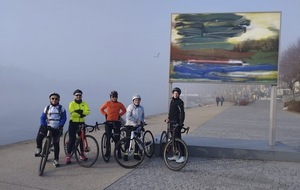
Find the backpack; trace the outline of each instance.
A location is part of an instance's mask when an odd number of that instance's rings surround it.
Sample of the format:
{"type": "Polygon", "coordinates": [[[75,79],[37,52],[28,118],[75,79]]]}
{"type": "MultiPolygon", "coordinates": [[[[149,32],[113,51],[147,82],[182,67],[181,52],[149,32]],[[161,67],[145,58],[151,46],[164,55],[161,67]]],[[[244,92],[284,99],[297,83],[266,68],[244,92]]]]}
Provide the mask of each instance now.
{"type": "MultiPolygon", "coordinates": [[[[60,118],[62,118],[62,105],[59,105],[58,111],[59,111],[60,118]]],[[[45,114],[48,115],[48,110],[49,112],[50,105],[48,105],[46,109],[46,110],[45,114]]]]}

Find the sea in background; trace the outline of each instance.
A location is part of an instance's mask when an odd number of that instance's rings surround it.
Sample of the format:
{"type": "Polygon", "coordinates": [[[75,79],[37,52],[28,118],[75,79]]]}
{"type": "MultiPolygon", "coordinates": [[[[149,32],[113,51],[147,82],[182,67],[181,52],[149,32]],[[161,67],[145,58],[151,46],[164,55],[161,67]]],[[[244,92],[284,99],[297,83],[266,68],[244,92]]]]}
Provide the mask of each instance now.
{"type": "MultiPolygon", "coordinates": [[[[23,105],[24,107],[31,106],[31,111],[22,111],[20,112],[13,109],[7,109],[6,112],[1,112],[0,117],[1,125],[0,142],[0,146],[3,145],[15,143],[28,140],[35,139],[39,128],[39,121],[41,113],[42,115],[43,108],[37,109],[32,107],[32,103],[28,102],[23,105]]],[[[214,103],[214,99],[212,96],[204,97],[200,97],[194,96],[188,97],[183,95],[180,97],[186,102],[186,108],[189,108],[214,103]]],[[[86,123],[92,125],[96,122],[104,122],[104,117],[100,114],[99,109],[99,105],[94,103],[90,103],[91,114],[86,117],[86,123]]],[[[144,106],[146,114],[146,118],[152,116],[162,114],[167,112],[167,108],[159,110],[165,110],[163,111],[156,111],[159,109],[154,109],[152,108],[148,109],[144,106]]],[[[69,114],[67,110],[67,115],[68,119],[64,127],[64,131],[68,131],[69,114]]],[[[67,105],[61,104],[66,108],[67,108],[67,105]]],[[[162,120],[162,126],[164,123],[162,120]]],[[[125,116],[122,117],[125,119],[125,116]]]]}

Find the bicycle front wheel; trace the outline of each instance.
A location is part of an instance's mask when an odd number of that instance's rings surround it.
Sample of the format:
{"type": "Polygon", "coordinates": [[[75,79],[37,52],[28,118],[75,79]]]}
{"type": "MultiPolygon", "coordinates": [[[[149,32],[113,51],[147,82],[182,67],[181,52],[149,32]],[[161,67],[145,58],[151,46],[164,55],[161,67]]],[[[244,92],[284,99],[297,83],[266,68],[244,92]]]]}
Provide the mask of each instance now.
{"type": "Polygon", "coordinates": [[[117,143],[115,148],[114,151],[114,155],[116,160],[119,165],[125,168],[133,168],[141,164],[143,161],[145,157],[144,145],[142,141],[139,139],[135,138],[131,140],[130,138],[123,138],[117,143]]]}
{"type": "Polygon", "coordinates": [[[145,151],[145,155],[150,158],[151,157],[152,157],[154,153],[155,143],[153,135],[151,132],[152,131],[147,130],[147,132],[146,130],[143,136],[143,140],[145,151]]]}
{"type": "Polygon", "coordinates": [[[102,137],[101,142],[101,152],[103,159],[105,162],[109,162],[111,154],[111,145],[108,138],[108,134],[109,133],[105,132],[102,137]]]}
{"type": "Polygon", "coordinates": [[[188,161],[189,155],[186,143],[181,139],[177,138],[175,138],[174,141],[169,141],[165,146],[163,154],[164,161],[167,167],[172,170],[174,171],[178,171],[182,169],[186,164],[188,161]]]}
{"type": "Polygon", "coordinates": [[[83,167],[90,167],[97,161],[99,154],[99,146],[97,141],[94,137],[90,135],[86,135],[84,140],[83,138],[82,141],[82,146],[80,142],[77,143],[77,144],[75,152],[75,157],[78,164],[83,167]]]}
{"type": "Polygon", "coordinates": [[[43,148],[41,154],[41,158],[39,168],[39,176],[42,176],[45,168],[46,163],[48,159],[48,156],[50,152],[51,141],[51,137],[46,137],[43,148]]]}

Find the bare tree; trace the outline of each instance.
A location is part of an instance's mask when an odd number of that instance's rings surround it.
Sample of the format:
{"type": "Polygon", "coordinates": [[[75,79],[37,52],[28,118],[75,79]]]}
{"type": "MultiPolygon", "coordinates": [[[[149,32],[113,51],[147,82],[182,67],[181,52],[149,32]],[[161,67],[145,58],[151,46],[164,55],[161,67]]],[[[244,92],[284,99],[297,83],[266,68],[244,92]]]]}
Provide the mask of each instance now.
{"type": "Polygon", "coordinates": [[[292,92],[294,97],[295,87],[295,83],[300,82],[300,39],[298,39],[296,43],[289,46],[282,54],[279,66],[280,75],[280,79],[281,81],[286,83],[288,87],[292,92]]]}

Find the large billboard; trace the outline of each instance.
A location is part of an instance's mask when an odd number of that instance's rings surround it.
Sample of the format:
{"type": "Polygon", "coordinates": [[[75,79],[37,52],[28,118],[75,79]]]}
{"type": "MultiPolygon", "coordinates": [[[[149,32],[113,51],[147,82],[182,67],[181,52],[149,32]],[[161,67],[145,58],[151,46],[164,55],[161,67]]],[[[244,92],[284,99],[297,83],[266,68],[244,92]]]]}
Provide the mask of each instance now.
{"type": "Polygon", "coordinates": [[[170,64],[169,82],[203,82],[226,83],[272,84],[277,84],[279,46],[281,19],[281,12],[246,12],[244,13],[217,13],[195,14],[171,14],[172,19],[170,64]]]}

